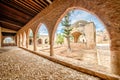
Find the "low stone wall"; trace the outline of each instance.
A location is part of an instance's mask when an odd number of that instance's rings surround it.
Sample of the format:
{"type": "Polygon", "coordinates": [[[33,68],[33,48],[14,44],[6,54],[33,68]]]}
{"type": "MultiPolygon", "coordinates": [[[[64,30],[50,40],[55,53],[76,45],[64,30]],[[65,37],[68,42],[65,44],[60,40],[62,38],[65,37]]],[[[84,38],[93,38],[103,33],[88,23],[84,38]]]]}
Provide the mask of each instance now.
{"type": "Polygon", "coordinates": [[[47,58],[47,59],[60,64],[65,66],[76,70],[90,75],[96,76],[102,79],[109,80],[119,80],[120,78],[120,77],[112,74],[102,73],[104,72],[98,72],[94,70],[89,69],[79,66],[74,65],[60,60],[54,57],[55,56],[50,56],[44,55],[34,51],[29,50],[25,48],[19,47],[21,48],[28,51],[33,53],[39,56],[41,56],[45,58],[47,58]]]}

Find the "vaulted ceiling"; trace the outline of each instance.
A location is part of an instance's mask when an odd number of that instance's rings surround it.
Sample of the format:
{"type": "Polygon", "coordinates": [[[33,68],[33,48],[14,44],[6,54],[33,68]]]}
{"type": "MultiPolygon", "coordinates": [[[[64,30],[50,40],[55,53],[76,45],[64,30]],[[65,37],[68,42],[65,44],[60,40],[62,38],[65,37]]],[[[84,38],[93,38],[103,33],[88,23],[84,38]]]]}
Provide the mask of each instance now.
{"type": "Polygon", "coordinates": [[[51,3],[55,0],[0,0],[0,25],[1,27],[11,29],[17,31],[20,29],[28,22],[38,13],[42,11],[44,9],[51,4],[53,4],[51,3]]]}

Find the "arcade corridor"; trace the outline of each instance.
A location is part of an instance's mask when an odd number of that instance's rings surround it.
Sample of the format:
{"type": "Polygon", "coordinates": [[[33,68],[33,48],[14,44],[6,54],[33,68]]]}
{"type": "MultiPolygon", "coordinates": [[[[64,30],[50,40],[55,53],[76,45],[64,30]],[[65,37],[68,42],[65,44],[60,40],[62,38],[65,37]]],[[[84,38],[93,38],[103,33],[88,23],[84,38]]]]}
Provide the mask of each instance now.
{"type": "Polygon", "coordinates": [[[120,80],[120,0],[0,0],[0,80],[102,80],[120,80]],[[77,62],[74,64],[75,60],[77,62]],[[71,15],[73,11],[73,15],[71,15]],[[57,56],[62,55],[59,57],[57,56]]]}

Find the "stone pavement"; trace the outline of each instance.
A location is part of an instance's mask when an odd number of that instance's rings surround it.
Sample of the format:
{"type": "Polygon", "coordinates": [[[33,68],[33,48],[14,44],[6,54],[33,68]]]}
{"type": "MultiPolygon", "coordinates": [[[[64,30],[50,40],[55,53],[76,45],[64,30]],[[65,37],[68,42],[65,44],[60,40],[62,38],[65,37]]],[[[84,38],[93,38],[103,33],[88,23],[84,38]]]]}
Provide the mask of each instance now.
{"type": "MultiPolygon", "coordinates": [[[[66,67],[59,64],[53,62],[41,57],[31,53],[23,50],[19,48],[15,47],[14,48],[10,48],[11,49],[5,52],[0,53],[0,80],[100,80],[99,78],[83,73],[77,71],[66,67]]],[[[9,48],[5,48],[8,49],[9,49],[9,48]]]]}

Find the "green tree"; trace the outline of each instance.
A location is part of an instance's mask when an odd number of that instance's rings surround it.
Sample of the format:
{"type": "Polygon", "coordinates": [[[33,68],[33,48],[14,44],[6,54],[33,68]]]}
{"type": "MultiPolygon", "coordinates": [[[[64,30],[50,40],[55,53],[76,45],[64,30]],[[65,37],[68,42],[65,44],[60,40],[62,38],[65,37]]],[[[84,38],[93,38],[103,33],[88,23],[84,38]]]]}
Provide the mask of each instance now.
{"type": "Polygon", "coordinates": [[[59,44],[63,44],[64,40],[64,39],[63,35],[59,34],[57,34],[57,38],[56,43],[59,44]]]}
{"type": "Polygon", "coordinates": [[[67,40],[68,46],[68,51],[71,52],[70,39],[72,28],[69,26],[71,26],[70,22],[70,18],[71,12],[67,14],[64,18],[61,23],[62,25],[63,27],[64,25],[63,32],[64,36],[67,40]]]}

